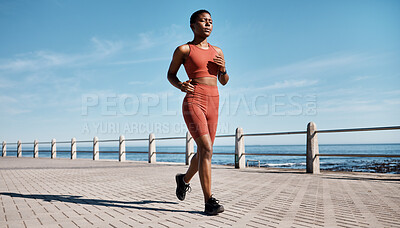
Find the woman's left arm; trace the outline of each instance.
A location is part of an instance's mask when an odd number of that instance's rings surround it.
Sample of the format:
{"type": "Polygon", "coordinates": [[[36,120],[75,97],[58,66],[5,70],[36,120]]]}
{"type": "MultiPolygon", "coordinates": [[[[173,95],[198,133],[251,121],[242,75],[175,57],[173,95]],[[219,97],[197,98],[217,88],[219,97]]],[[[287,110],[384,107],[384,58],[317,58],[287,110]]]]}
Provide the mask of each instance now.
{"type": "Polygon", "coordinates": [[[229,75],[228,75],[226,70],[224,56],[222,50],[219,48],[214,46],[216,50],[218,53],[219,54],[215,56],[214,61],[219,67],[218,78],[218,79],[222,85],[226,85],[229,80],[229,75]]]}

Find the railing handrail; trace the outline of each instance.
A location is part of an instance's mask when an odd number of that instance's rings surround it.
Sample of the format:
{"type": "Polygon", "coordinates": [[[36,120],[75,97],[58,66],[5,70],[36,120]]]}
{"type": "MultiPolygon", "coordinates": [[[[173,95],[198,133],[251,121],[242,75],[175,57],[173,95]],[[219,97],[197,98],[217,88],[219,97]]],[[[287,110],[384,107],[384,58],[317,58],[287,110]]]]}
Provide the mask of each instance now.
{"type": "Polygon", "coordinates": [[[315,156],[326,157],[390,157],[388,158],[395,157],[400,157],[400,154],[356,154],[352,153],[354,154],[318,154],[315,156]]]}
{"type": "Polygon", "coordinates": [[[119,142],[119,140],[117,139],[106,139],[102,140],[98,140],[98,142],[119,142]]]}
{"type": "Polygon", "coordinates": [[[233,135],[217,135],[214,137],[235,137],[234,133],[233,135]]]}
{"type": "Polygon", "coordinates": [[[362,128],[358,128],[344,129],[340,129],[322,130],[318,130],[315,132],[320,133],[329,133],[346,132],[351,132],[366,131],[370,131],[387,130],[399,130],[400,128],[400,126],[388,126],[386,127],[378,127],[362,128]]]}
{"type": "MultiPolygon", "coordinates": [[[[399,130],[400,128],[400,126],[387,126],[385,127],[378,127],[362,128],[358,128],[338,129],[318,130],[317,129],[316,133],[327,133],[346,132],[350,132],[369,131],[388,130],[399,130]]],[[[290,131],[288,132],[273,132],[253,133],[249,133],[241,134],[244,136],[260,136],[277,135],[296,134],[307,134],[307,131],[290,131]]]]}
{"type": "Polygon", "coordinates": [[[79,143],[93,143],[93,140],[77,140],[74,142],[79,143]]]}
{"type": "Polygon", "coordinates": [[[148,140],[148,138],[136,138],[132,139],[126,139],[123,141],[141,141],[148,140]]]}
{"type": "MultiPolygon", "coordinates": [[[[380,127],[358,128],[353,128],[333,129],[317,130],[316,133],[327,133],[350,132],[370,131],[391,130],[400,130],[400,126],[386,126],[384,127],[380,127]]],[[[290,131],[286,132],[271,132],[249,133],[245,133],[241,135],[245,136],[272,136],[276,135],[307,134],[307,131],[290,131]]],[[[161,137],[155,139],[157,140],[180,139],[187,138],[183,136],[173,136],[171,137],[161,137]]],[[[137,141],[148,140],[148,138],[128,138],[123,141],[137,141]]],[[[118,142],[118,139],[104,139],[102,140],[98,140],[98,142],[118,142]]],[[[76,140],[76,143],[92,143],[94,140],[76,140]]],[[[217,135],[214,137],[235,137],[235,134],[229,134],[227,135],[217,135]]],[[[38,144],[51,144],[51,142],[45,141],[43,142],[39,141],[38,144]]],[[[33,144],[33,140],[32,142],[20,142],[24,145],[29,144],[33,144]]],[[[69,143],[72,141],[57,141],[57,143],[69,143]]],[[[6,145],[16,145],[19,143],[11,142],[6,145]]]]}
{"type": "Polygon", "coordinates": [[[176,139],[186,139],[186,137],[182,136],[174,136],[172,137],[164,137],[156,138],[156,140],[161,140],[176,139]]]}
{"type": "Polygon", "coordinates": [[[276,135],[280,135],[297,134],[305,134],[308,132],[306,131],[293,131],[291,132],[278,132],[262,133],[246,133],[242,135],[245,136],[263,136],[276,135]]]}

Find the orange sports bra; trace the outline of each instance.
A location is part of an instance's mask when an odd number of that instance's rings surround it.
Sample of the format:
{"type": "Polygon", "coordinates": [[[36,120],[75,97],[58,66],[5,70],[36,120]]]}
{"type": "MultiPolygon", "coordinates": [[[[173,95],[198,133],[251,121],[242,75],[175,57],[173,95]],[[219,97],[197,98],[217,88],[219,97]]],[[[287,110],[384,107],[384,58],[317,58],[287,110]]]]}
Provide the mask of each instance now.
{"type": "Polygon", "coordinates": [[[192,44],[188,44],[190,49],[190,52],[184,64],[185,69],[189,79],[193,79],[203,77],[217,77],[219,67],[213,60],[218,53],[212,45],[208,44],[210,48],[206,49],[200,48],[192,44]]]}

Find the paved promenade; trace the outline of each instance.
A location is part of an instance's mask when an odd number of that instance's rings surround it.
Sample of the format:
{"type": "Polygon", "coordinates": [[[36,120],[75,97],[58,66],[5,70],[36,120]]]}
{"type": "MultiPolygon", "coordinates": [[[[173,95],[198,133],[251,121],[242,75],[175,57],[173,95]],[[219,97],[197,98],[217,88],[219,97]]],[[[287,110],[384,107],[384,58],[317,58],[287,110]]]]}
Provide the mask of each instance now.
{"type": "Polygon", "coordinates": [[[39,158],[20,158],[6,157],[0,159],[0,227],[223,227],[400,227],[400,175],[356,173],[323,172],[319,175],[306,174],[302,171],[284,170],[280,169],[248,168],[244,170],[236,170],[231,167],[213,166],[213,191],[216,197],[225,207],[225,212],[217,216],[207,216],[202,213],[204,207],[201,188],[197,174],[192,182],[192,191],[183,203],[175,198],[175,174],[186,170],[186,165],[169,163],[151,164],[143,162],[131,162],[76,160],[39,158]]]}

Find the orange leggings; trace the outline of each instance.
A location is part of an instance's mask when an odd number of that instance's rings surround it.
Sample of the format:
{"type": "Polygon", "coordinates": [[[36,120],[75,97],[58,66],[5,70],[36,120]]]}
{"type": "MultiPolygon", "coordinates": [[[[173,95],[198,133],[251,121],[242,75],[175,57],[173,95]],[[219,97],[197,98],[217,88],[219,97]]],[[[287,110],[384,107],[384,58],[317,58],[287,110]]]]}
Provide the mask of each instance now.
{"type": "Polygon", "coordinates": [[[218,120],[219,98],[218,87],[198,83],[193,85],[195,88],[193,93],[187,93],[183,101],[182,107],[183,115],[185,121],[189,131],[192,136],[194,140],[203,135],[209,134],[213,144],[214,142],[217,128],[218,120]]]}

